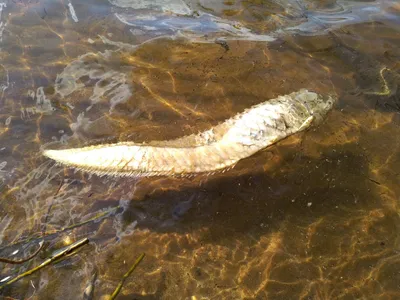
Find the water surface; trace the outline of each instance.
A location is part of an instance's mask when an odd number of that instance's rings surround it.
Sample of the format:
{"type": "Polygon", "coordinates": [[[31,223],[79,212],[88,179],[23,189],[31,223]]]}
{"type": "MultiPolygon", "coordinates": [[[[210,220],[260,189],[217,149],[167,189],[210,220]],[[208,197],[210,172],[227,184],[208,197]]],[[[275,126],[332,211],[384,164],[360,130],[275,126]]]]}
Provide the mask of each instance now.
{"type": "MultiPolygon", "coordinates": [[[[122,0],[2,1],[0,9],[0,256],[19,259],[34,251],[43,234],[48,245],[47,254],[86,236],[92,242],[74,255],[2,290],[2,295],[16,299],[81,299],[94,273],[98,273],[93,299],[100,299],[110,294],[140,253],[145,252],[146,257],[124,285],[120,299],[400,299],[400,220],[399,211],[400,185],[400,101],[399,97],[400,69],[400,5],[395,1],[300,1],[122,0]],[[233,169],[223,174],[190,178],[100,178],[58,166],[41,155],[42,148],[75,146],[114,141],[146,141],[175,138],[207,129],[255,104],[302,88],[337,95],[338,101],[326,120],[316,128],[293,136],[241,162],[233,169]]],[[[40,256],[22,265],[1,264],[1,277],[14,276],[43,262],[40,256]]]]}

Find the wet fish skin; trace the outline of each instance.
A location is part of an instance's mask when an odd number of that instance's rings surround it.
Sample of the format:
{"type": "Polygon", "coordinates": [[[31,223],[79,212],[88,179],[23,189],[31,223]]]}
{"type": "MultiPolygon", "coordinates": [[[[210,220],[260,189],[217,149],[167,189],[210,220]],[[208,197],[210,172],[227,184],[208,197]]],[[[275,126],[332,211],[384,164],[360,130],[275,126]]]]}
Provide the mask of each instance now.
{"type": "Polygon", "coordinates": [[[239,161],[291,135],[306,129],[313,124],[318,124],[331,109],[335,101],[335,96],[325,96],[303,89],[293,93],[275,98],[254,106],[216,126],[197,135],[190,135],[178,139],[166,141],[154,141],[147,143],[124,142],[61,150],[45,150],[42,154],[61,164],[98,175],[123,176],[133,177],[140,176],[186,176],[201,173],[211,173],[232,167],[239,161]]]}

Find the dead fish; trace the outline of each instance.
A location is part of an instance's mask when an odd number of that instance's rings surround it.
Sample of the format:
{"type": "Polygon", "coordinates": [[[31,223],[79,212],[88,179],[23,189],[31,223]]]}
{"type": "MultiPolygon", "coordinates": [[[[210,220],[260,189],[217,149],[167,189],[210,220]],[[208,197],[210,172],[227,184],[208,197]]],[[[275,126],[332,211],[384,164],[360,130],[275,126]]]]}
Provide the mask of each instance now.
{"type": "Polygon", "coordinates": [[[186,136],[178,139],[166,141],[155,141],[146,143],[123,142],[60,150],[45,150],[42,154],[61,164],[98,175],[125,176],[187,176],[191,174],[206,173],[211,173],[233,167],[240,160],[246,158],[263,149],[291,135],[307,129],[313,124],[318,124],[331,109],[335,101],[335,97],[330,95],[325,96],[303,89],[296,92],[269,100],[254,106],[216,126],[200,134],[186,136]]]}

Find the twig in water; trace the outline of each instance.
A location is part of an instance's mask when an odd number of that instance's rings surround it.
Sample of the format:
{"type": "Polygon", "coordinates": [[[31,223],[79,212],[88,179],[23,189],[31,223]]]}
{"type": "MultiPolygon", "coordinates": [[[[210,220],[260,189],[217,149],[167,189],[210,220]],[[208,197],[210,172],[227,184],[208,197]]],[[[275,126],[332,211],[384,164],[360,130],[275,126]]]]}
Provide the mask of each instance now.
{"type": "Polygon", "coordinates": [[[26,262],[32,259],[42,250],[44,243],[43,239],[39,244],[39,248],[31,255],[26,258],[19,260],[14,260],[3,257],[0,257],[0,262],[4,263],[13,264],[21,264],[26,262]]]}
{"type": "Polygon", "coordinates": [[[74,251],[83,246],[89,243],[89,240],[86,238],[83,239],[78,241],[61,250],[59,250],[52,254],[52,256],[51,256],[38,266],[27,271],[15,277],[8,281],[4,284],[0,286],[0,290],[9,285],[21,279],[34,273],[48,265],[70,254],[74,251]]]}
{"type": "Polygon", "coordinates": [[[0,251],[10,247],[35,241],[35,240],[40,239],[46,240],[52,237],[54,237],[61,233],[63,233],[82,226],[87,224],[107,217],[120,208],[122,206],[117,206],[109,210],[101,212],[95,215],[94,217],[82,222],[70,225],[71,226],[64,227],[59,230],[55,230],[52,232],[41,233],[40,235],[37,234],[32,236],[28,238],[14,243],[0,249],[0,251]]]}
{"type": "Polygon", "coordinates": [[[109,300],[114,300],[117,296],[121,290],[125,281],[131,274],[136,268],[140,262],[141,262],[145,255],[145,253],[142,253],[137,259],[135,262],[126,274],[125,274],[116,288],[109,298],[109,300]]]}
{"type": "MultiPolygon", "coordinates": [[[[44,244],[44,240],[43,239],[39,242],[39,247],[33,254],[26,258],[19,260],[14,260],[4,257],[0,257],[0,262],[4,263],[13,264],[21,264],[26,262],[34,258],[43,248],[44,244]]],[[[47,221],[51,209],[53,205],[54,198],[53,199],[53,200],[51,204],[48,209],[44,222],[44,226],[42,230],[42,238],[45,236],[47,221]]],[[[62,180],[55,194],[54,193],[54,197],[58,194],[62,186],[63,186],[64,180],[62,180]]]]}
{"type": "Polygon", "coordinates": [[[378,185],[381,185],[381,183],[377,181],[370,178],[367,179],[374,183],[378,185]]]}
{"type": "Polygon", "coordinates": [[[44,222],[43,222],[44,224],[41,231],[43,232],[41,234],[43,238],[46,234],[47,229],[48,217],[50,216],[50,212],[53,206],[55,198],[58,194],[64,184],[64,178],[61,179],[60,184],[53,197],[52,198],[51,203],[48,208],[47,212],[45,216],[44,222]]]}

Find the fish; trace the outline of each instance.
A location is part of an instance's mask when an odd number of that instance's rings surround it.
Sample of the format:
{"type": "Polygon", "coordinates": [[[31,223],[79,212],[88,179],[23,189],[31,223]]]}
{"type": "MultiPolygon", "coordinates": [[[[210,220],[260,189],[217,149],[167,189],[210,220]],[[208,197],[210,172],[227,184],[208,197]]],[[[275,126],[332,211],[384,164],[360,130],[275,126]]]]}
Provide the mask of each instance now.
{"type": "Polygon", "coordinates": [[[57,150],[47,149],[42,152],[44,156],[52,159],[62,165],[100,176],[139,177],[162,176],[191,176],[202,173],[212,174],[216,172],[222,172],[234,167],[240,161],[271,145],[289,136],[307,129],[312,125],[316,125],[320,123],[331,109],[336,101],[336,95],[322,95],[306,89],[301,90],[269,100],[251,107],[231,118],[201,133],[189,135],[177,139],[153,141],[145,143],[123,142],[57,150]]]}

